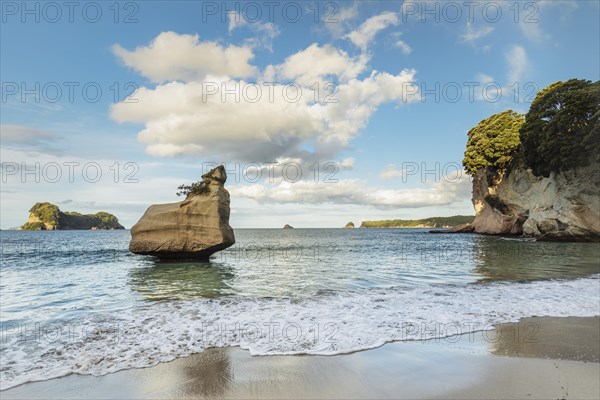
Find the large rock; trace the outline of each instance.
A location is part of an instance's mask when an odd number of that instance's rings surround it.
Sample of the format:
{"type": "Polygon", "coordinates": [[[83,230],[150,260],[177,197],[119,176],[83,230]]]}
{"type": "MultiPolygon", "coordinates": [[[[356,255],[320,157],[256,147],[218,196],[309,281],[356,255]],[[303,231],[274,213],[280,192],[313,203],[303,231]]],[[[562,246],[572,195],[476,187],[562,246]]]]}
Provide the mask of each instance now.
{"type": "Polygon", "coordinates": [[[137,254],[153,255],[166,260],[199,260],[206,259],[214,253],[232,246],[235,242],[233,229],[229,226],[230,206],[230,197],[228,192],[224,187],[227,177],[224,167],[220,166],[202,176],[204,184],[208,187],[204,194],[189,195],[183,202],[153,205],[148,208],[142,217],[131,229],[132,239],[129,246],[130,251],[137,254]]]}
{"type": "Polygon", "coordinates": [[[489,171],[481,170],[473,177],[473,202],[476,212],[476,217],[472,225],[475,232],[489,234],[499,234],[522,235],[550,241],[600,241],[600,169],[597,163],[587,167],[545,177],[536,176],[529,169],[515,169],[504,175],[492,177],[489,171]]]}

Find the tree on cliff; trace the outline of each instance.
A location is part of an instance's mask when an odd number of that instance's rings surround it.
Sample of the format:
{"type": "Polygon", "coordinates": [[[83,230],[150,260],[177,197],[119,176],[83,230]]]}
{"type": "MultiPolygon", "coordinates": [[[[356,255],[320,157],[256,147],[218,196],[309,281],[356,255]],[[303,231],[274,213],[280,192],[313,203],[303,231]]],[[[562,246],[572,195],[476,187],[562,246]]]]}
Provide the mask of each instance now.
{"type": "Polygon", "coordinates": [[[600,147],[600,81],[593,83],[588,80],[571,79],[565,82],[559,81],[550,85],[538,93],[531,106],[520,132],[525,162],[533,171],[537,175],[547,176],[552,172],[564,171],[588,165],[592,161],[599,161],[600,147]]]}
{"type": "Polygon", "coordinates": [[[186,198],[197,195],[201,195],[205,194],[209,192],[209,187],[207,182],[203,181],[198,181],[188,185],[183,184],[178,187],[177,197],[182,195],[186,196],[186,198]]]}
{"type": "Polygon", "coordinates": [[[525,121],[524,116],[511,110],[508,110],[503,112],[496,114],[482,121],[468,132],[468,136],[467,149],[464,154],[463,165],[468,174],[473,175],[477,170],[488,167],[492,167],[496,170],[501,170],[506,168],[515,154],[519,151],[520,145],[519,131],[525,121]]]}

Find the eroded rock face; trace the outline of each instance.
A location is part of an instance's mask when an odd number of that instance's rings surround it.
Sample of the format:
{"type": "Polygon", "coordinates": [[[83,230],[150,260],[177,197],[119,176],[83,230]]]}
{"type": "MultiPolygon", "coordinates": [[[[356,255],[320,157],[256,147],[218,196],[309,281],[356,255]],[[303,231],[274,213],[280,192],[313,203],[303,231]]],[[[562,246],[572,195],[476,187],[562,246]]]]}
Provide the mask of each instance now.
{"type": "Polygon", "coordinates": [[[227,177],[224,168],[220,166],[201,176],[208,187],[206,193],[195,195],[189,195],[183,202],[153,205],[148,208],[142,217],[131,229],[132,239],[129,246],[130,251],[137,254],[153,255],[165,260],[204,260],[214,253],[227,248],[235,243],[233,228],[229,227],[230,205],[230,197],[228,192],[224,187],[227,177]]]}
{"type": "Polygon", "coordinates": [[[531,170],[517,169],[504,176],[498,177],[494,185],[489,184],[486,170],[481,170],[474,176],[472,200],[476,211],[476,217],[472,225],[475,232],[489,234],[502,234],[523,235],[551,241],[600,241],[600,167],[597,164],[564,173],[554,174],[547,178],[534,175],[531,170]]]}

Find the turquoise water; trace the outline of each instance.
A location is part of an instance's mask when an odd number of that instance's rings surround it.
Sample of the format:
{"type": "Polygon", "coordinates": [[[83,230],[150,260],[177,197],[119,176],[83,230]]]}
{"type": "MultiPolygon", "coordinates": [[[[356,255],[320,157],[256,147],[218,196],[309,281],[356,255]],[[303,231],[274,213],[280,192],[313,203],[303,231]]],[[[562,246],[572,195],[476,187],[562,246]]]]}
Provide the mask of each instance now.
{"type": "Polygon", "coordinates": [[[599,315],[600,246],[596,244],[542,243],[476,235],[429,234],[424,229],[236,229],[236,246],[214,255],[209,263],[162,263],[151,257],[128,253],[129,231],[1,231],[0,308],[2,366],[0,370],[3,388],[31,380],[46,379],[71,372],[101,374],[125,368],[147,366],[214,346],[239,345],[256,354],[334,354],[374,347],[391,340],[414,339],[401,330],[404,323],[478,323],[477,327],[533,315],[599,315]],[[236,327],[294,326],[294,336],[288,331],[258,332],[256,338],[221,334],[236,327]],[[106,334],[108,325],[118,332],[118,336],[106,334]],[[209,336],[207,323],[214,328],[209,336]],[[52,327],[52,335],[42,329],[52,327]]]}

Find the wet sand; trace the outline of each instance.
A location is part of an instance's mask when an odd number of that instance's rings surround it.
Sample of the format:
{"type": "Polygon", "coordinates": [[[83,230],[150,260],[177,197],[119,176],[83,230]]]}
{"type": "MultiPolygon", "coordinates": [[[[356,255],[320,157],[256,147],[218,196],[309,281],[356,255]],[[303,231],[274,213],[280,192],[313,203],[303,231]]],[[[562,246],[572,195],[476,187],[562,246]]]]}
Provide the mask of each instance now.
{"type": "Polygon", "coordinates": [[[2,399],[25,398],[75,398],[79,399],[136,398],[378,398],[542,399],[595,399],[600,398],[600,318],[557,318],[543,317],[522,319],[518,324],[504,324],[491,331],[423,341],[389,343],[377,349],[336,356],[251,356],[248,352],[238,348],[211,349],[199,354],[148,368],[127,370],[99,377],[74,375],[42,382],[29,383],[1,392],[2,399]]]}

